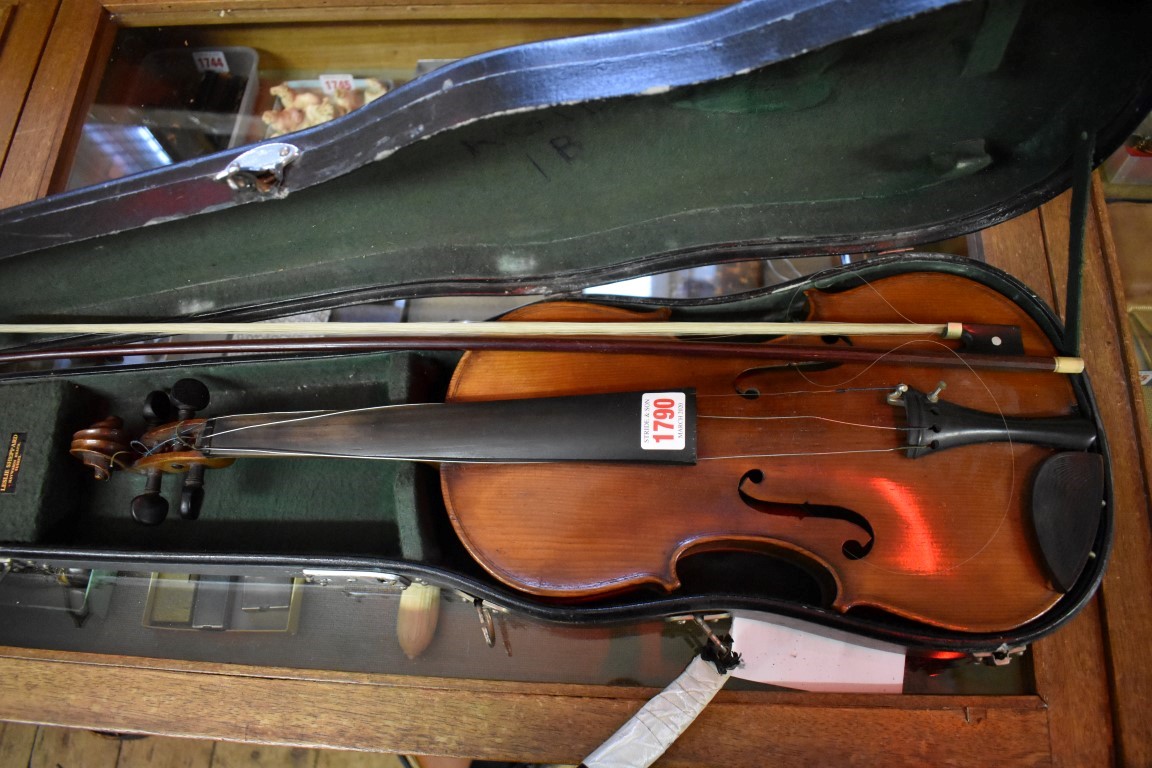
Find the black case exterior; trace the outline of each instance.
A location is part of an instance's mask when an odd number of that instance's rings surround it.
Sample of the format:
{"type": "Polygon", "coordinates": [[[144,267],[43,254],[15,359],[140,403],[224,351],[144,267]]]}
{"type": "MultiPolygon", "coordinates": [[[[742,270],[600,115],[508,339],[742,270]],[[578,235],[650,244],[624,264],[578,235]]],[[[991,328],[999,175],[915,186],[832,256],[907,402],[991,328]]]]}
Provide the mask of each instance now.
{"type": "Polygon", "coordinates": [[[556,293],[668,268],[769,255],[876,251],[934,241],[986,227],[1034,207],[1069,186],[1079,145],[1088,137],[1098,161],[1125,138],[1150,104],[1152,53],[1139,35],[1152,21],[1149,2],[901,0],[879,3],[754,0],[702,17],[651,28],[529,45],[479,56],[433,71],[340,120],[291,136],[297,154],[265,196],[226,181],[238,150],[0,211],[0,285],[7,287],[0,322],[72,318],[257,318],[381,298],[452,293],[556,293]]]}
{"type": "MultiPolygon", "coordinates": [[[[867,251],[907,245],[976,230],[1030,209],[1068,186],[1078,149],[1089,145],[1101,159],[1142,116],[1152,84],[1152,52],[1138,37],[1152,19],[1152,3],[904,1],[880,4],[753,0],[707,16],[643,30],[525,46],[469,59],[430,74],[340,121],[285,138],[291,163],[253,184],[234,151],[0,212],[0,281],[7,295],[0,319],[256,318],[390,297],[452,293],[561,292],[638,274],[705,263],[777,255],[867,251]]],[[[641,595],[569,607],[537,601],[509,591],[477,572],[399,558],[293,556],[290,552],[237,552],[18,544],[4,547],[3,556],[63,566],[178,568],[221,573],[248,566],[296,575],[309,568],[378,570],[451,586],[516,611],[560,622],[616,622],[718,609],[752,609],[800,618],[916,648],[987,651],[1026,643],[1064,623],[1089,599],[1101,579],[1109,548],[1112,518],[1105,514],[1087,571],[1053,611],[1009,634],[958,634],[881,616],[841,615],[810,603],[718,589],[661,596],[641,595]]],[[[1049,309],[1014,278],[974,262],[931,256],[872,259],[866,265],[743,296],[728,305],[678,306],[677,317],[753,315],[787,292],[920,269],[968,276],[1014,299],[1060,346],[1064,331],[1049,309]]],[[[1075,381],[1082,412],[1095,417],[1088,378],[1075,381]]],[[[15,337],[0,337],[8,347],[32,346],[15,337]]],[[[78,342],[59,338],[35,346],[78,342]]]]}

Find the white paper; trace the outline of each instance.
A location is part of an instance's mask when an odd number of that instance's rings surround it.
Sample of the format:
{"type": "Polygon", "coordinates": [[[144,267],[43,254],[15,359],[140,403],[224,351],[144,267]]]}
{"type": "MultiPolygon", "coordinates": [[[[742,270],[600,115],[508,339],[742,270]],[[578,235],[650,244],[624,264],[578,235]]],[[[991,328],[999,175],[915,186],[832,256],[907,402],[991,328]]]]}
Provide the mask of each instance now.
{"type": "Polygon", "coordinates": [[[196,68],[200,72],[204,72],[229,73],[229,68],[225,54],[221,51],[203,50],[205,51],[197,51],[192,54],[196,68]]]}
{"type": "Polygon", "coordinates": [[[731,630],[733,648],[741,657],[743,664],[731,672],[732,676],[752,681],[809,691],[838,692],[900,693],[902,689],[905,655],[899,647],[878,643],[855,643],[842,633],[803,630],[797,627],[763,621],[745,615],[736,615],[731,630]]]}
{"type": "Polygon", "coordinates": [[[645,768],[655,762],[695,719],[725,683],[729,675],[718,673],[715,666],[697,656],[680,676],[653,698],[600,747],[582,762],[586,768],[645,768]]]}
{"type": "Polygon", "coordinates": [[[340,91],[349,92],[353,90],[355,85],[354,78],[351,74],[321,74],[318,78],[321,84],[321,88],[324,93],[331,95],[339,93],[340,91]]]}

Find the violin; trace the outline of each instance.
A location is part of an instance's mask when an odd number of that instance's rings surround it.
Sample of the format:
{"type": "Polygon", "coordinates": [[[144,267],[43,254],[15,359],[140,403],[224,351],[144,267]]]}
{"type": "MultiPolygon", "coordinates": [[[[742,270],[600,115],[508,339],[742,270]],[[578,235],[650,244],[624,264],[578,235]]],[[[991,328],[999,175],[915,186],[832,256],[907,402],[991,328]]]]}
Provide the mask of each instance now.
{"type": "MultiPolygon", "coordinates": [[[[865,606],[941,628],[972,632],[1004,632],[1044,615],[1076,582],[1093,552],[1106,494],[1106,476],[1095,423],[1084,415],[1069,377],[1035,370],[976,365],[1005,356],[1053,357],[1058,351],[1032,318],[1009,298],[976,282],[949,274],[916,271],[833,293],[810,289],[805,294],[807,320],[935,323],[939,307],[958,307],[995,330],[990,340],[825,335],[813,353],[809,340],[787,335],[732,346],[728,354],[693,355],[693,341],[606,350],[489,348],[466,351],[454,371],[445,402],[337,411],[194,417],[208,398],[187,382],[172,392],[179,413],[133,442],[113,417],[76,434],[71,451],[105,479],[116,469],[146,474],[149,485],[132,505],[138,521],[159,524],[167,510],[157,502],[160,473],[188,473],[180,516],[198,517],[205,471],[248,457],[308,456],[419,461],[437,465],[448,518],[467,551],[496,581],[543,600],[586,601],[640,588],[679,589],[677,563],[688,555],[748,550],[800,563],[830,585],[829,607],[842,611],[865,606]]],[[[667,310],[646,312],[575,302],[533,304],[502,318],[508,323],[557,321],[611,323],[667,320],[667,310]]],[[[149,396],[153,421],[164,421],[163,397],[149,396]]]]}

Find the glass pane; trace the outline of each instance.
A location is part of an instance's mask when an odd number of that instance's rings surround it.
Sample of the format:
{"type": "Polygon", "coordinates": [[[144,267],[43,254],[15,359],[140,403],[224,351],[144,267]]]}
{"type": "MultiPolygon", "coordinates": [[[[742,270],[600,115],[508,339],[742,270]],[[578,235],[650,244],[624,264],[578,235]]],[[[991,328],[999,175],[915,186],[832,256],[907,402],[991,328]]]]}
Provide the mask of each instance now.
{"type": "MultiPolygon", "coordinates": [[[[415,608],[402,602],[407,586],[379,578],[294,578],[255,572],[221,575],[34,568],[9,572],[0,577],[0,645],[276,667],[551,683],[664,686],[681,672],[705,640],[692,622],[658,621],[603,627],[548,624],[475,602],[468,594],[439,587],[415,608]]],[[[904,692],[931,694],[1010,694],[1032,692],[1032,675],[1027,655],[1005,666],[989,666],[941,653],[938,658],[915,658],[906,663],[904,692]]],[[[752,690],[773,687],[732,679],[729,688],[752,690]]],[[[728,624],[721,614],[710,623],[721,634],[728,624]]]]}
{"type": "MultiPolygon", "coordinates": [[[[662,9],[656,8],[652,18],[406,20],[382,22],[228,25],[215,27],[126,28],[119,30],[95,100],[84,126],[67,188],[74,189],[299,130],[333,120],[442,64],[485,51],[533,41],[618,29],[658,20],[662,9]]],[[[679,16],[690,11],[682,8],[671,12],[679,16]]]]}

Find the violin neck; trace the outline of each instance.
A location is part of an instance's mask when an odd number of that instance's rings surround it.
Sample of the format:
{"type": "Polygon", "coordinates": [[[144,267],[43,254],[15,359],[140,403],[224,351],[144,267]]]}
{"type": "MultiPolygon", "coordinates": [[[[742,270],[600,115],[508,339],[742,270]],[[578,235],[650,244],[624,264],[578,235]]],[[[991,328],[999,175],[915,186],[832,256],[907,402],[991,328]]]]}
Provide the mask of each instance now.
{"type": "Polygon", "coordinates": [[[196,447],[206,455],[217,457],[276,457],[295,456],[447,462],[488,462],[511,463],[574,461],[602,461],[692,465],[696,459],[695,400],[693,392],[684,390],[680,438],[645,449],[642,434],[646,398],[651,409],[652,393],[624,393],[515,400],[385,406],[342,411],[318,411],[225,416],[207,420],[196,447]]]}

